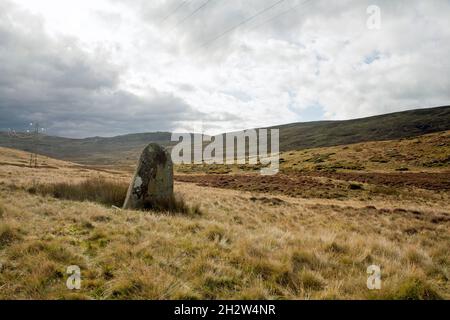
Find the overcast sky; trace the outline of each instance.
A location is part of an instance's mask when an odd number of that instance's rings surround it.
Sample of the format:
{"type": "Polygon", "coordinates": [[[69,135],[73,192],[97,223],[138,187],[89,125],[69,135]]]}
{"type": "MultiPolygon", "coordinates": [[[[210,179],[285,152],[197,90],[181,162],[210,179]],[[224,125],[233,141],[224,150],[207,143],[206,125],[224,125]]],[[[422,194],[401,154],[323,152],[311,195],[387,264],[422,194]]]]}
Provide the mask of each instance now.
{"type": "Polygon", "coordinates": [[[392,0],[380,1],[348,0],[344,1],[318,0],[151,0],[0,0],[0,130],[24,130],[31,122],[38,121],[47,128],[49,134],[69,137],[106,136],[138,132],[203,130],[210,134],[233,130],[303,121],[330,119],[347,119],[418,108],[450,104],[450,1],[392,0]],[[366,11],[371,4],[380,8],[379,29],[372,11],[366,11]]]}

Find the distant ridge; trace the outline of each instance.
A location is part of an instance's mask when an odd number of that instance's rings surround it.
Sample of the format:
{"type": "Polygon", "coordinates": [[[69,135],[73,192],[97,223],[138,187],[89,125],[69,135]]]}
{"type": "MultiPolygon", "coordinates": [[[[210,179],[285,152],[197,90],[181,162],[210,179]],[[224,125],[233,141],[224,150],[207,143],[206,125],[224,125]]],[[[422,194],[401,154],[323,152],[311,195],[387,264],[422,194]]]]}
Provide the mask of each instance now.
{"type": "Polygon", "coordinates": [[[333,146],[360,142],[390,140],[411,137],[436,132],[450,130],[450,106],[437,107],[422,109],[418,109],[392,113],[357,119],[336,121],[323,121],[299,123],[295,123],[277,126],[280,130],[280,147],[282,151],[319,147],[333,146]]]}
{"type": "MultiPolygon", "coordinates": [[[[295,123],[271,127],[280,129],[280,149],[283,151],[332,146],[362,142],[388,140],[412,137],[435,132],[450,130],[450,106],[411,110],[358,119],[338,121],[323,121],[295,123]]],[[[171,133],[167,132],[156,132],[152,133],[140,133],[118,136],[109,138],[95,137],[80,139],[75,139],[41,135],[38,144],[38,153],[55,158],[86,164],[109,165],[121,163],[126,163],[128,159],[134,161],[144,146],[151,142],[159,143],[165,146],[170,146],[174,143],[170,141],[171,133]]],[[[20,139],[10,136],[4,132],[0,132],[0,146],[27,151],[33,150],[32,139],[20,139]]]]}

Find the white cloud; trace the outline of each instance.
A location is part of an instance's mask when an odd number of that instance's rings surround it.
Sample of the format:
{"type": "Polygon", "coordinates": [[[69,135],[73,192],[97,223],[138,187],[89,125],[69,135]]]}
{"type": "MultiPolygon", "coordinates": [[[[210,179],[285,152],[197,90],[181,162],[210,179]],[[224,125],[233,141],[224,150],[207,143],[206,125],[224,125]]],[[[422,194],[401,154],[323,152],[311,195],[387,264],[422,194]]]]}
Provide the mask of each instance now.
{"type": "MultiPolygon", "coordinates": [[[[152,131],[143,125],[137,126],[132,114],[141,117],[160,115],[158,122],[169,130],[188,130],[201,120],[208,133],[315,119],[310,116],[327,119],[346,119],[414,108],[448,104],[450,100],[450,61],[450,25],[448,21],[450,2],[444,0],[424,1],[414,0],[384,1],[325,1],[286,0],[249,23],[226,34],[209,46],[201,46],[246,18],[273,4],[275,0],[245,0],[212,1],[192,17],[177,24],[207,0],[192,0],[163,21],[179,4],[180,0],[136,1],[120,1],[114,0],[63,2],[54,0],[15,0],[16,4],[42,18],[19,16],[15,24],[20,27],[34,29],[38,36],[53,39],[54,61],[45,61],[48,66],[57,61],[76,58],[65,51],[63,43],[71,38],[82,62],[69,64],[75,69],[62,69],[74,75],[62,82],[69,87],[71,81],[89,86],[105,80],[104,72],[112,72],[109,86],[115,92],[142,102],[136,111],[135,104],[128,102],[106,116],[104,121],[107,129],[110,121],[121,124],[119,132],[152,131]],[[381,30],[368,30],[366,8],[373,3],[381,8],[381,30]],[[185,107],[178,117],[173,117],[173,101],[185,107]],[[89,73],[78,69],[77,65],[85,65],[89,73]],[[42,23],[42,33],[34,25],[42,23]],[[296,6],[296,10],[286,11],[296,6]]],[[[98,92],[93,88],[82,102],[91,108],[98,108],[98,122],[110,103],[97,104],[98,92]]],[[[81,123],[83,117],[68,113],[66,124],[81,123]]],[[[55,88],[46,93],[54,96],[64,96],[65,90],[55,88]]],[[[11,77],[17,77],[23,70],[11,64],[11,77]]],[[[102,125],[91,133],[105,132],[102,125]]],[[[70,134],[81,135],[73,127],[70,134]]],[[[7,56],[7,60],[24,62],[7,56]]],[[[43,99],[36,93],[32,99],[43,99]]]]}

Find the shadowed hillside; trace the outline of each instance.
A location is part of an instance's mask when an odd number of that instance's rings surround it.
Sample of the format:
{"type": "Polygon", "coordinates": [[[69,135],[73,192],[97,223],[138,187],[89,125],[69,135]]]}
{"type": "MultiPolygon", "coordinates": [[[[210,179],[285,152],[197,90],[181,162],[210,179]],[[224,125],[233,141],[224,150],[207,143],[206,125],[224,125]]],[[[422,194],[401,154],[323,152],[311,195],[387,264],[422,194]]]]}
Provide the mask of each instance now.
{"type": "Polygon", "coordinates": [[[105,165],[125,163],[129,160],[135,161],[138,153],[150,142],[155,142],[165,146],[169,145],[171,134],[167,132],[145,133],[124,135],[110,138],[96,137],[81,139],[74,139],[59,137],[40,135],[36,147],[32,138],[22,134],[18,137],[10,136],[6,133],[2,132],[0,135],[0,146],[12,148],[27,151],[37,151],[37,153],[59,159],[71,161],[84,164],[98,164],[105,165]]]}
{"type": "Polygon", "coordinates": [[[296,123],[279,126],[280,130],[280,146],[282,151],[294,150],[319,147],[335,146],[360,142],[388,140],[411,137],[450,129],[450,106],[446,106],[427,109],[420,109],[394,113],[365,118],[343,121],[327,121],[303,123],[296,123]]]}

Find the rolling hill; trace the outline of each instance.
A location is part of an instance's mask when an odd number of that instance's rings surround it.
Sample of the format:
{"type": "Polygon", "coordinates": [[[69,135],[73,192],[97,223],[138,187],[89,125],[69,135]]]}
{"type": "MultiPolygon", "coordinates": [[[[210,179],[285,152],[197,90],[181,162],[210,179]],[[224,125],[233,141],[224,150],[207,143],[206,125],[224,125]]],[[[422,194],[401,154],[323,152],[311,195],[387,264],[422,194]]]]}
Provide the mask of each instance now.
{"type": "Polygon", "coordinates": [[[448,130],[450,129],[450,106],[443,106],[434,108],[413,110],[357,119],[342,121],[327,121],[300,123],[296,123],[278,126],[280,129],[280,150],[286,151],[320,147],[325,147],[349,144],[361,142],[389,140],[412,137],[430,133],[448,130]]]}
{"type": "MultiPolygon", "coordinates": [[[[287,124],[274,127],[280,129],[280,151],[286,151],[335,146],[370,141],[379,141],[413,137],[430,133],[450,130],[450,106],[439,107],[406,111],[358,119],[339,121],[323,121],[287,124]]],[[[59,159],[90,165],[126,165],[135,161],[143,147],[153,141],[169,148],[174,143],[170,141],[171,134],[167,132],[141,133],[131,134],[107,138],[101,137],[96,137],[77,139],[40,135],[37,143],[25,135],[11,136],[4,132],[0,132],[0,146],[27,151],[35,150],[40,154],[59,159]]]]}

